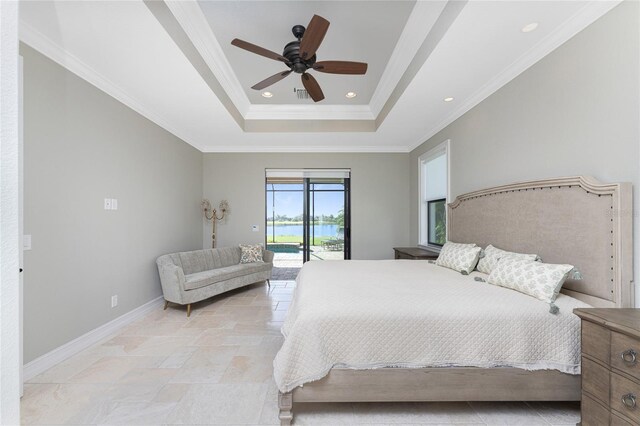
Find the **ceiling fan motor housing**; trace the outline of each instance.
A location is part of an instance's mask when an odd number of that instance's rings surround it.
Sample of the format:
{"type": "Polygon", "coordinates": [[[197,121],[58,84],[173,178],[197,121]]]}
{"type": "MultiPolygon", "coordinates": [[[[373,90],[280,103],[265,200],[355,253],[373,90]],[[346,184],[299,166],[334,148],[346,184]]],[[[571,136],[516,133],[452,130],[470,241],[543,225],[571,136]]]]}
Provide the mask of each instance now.
{"type": "Polygon", "coordinates": [[[301,25],[295,25],[292,29],[292,33],[298,40],[288,43],[283,50],[283,56],[289,61],[292,71],[302,74],[308,69],[311,68],[316,61],[316,57],[315,53],[312,57],[305,61],[300,56],[300,40],[304,34],[305,30],[305,27],[301,25]]]}

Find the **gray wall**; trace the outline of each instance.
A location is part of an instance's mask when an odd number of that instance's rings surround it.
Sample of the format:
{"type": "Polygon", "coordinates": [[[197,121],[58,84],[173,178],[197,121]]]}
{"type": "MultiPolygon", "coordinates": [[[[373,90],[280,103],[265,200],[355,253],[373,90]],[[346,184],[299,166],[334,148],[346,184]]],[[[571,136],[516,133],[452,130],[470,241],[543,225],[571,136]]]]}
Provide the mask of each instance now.
{"type": "Polygon", "coordinates": [[[202,194],[202,154],[198,151],[73,74],[23,44],[20,52],[24,57],[24,107],[25,233],[33,236],[33,250],[25,252],[24,299],[24,357],[27,362],[161,295],[155,259],[160,254],[179,250],[196,249],[203,245],[199,204],[202,194]],[[118,211],[104,211],[103,198],[118,198],[118,211]],[[114,310],[110,306],[111,296],[117,294],[120,303],[114,310]]]}
{"type": "MultiPolygon", "coordinates": [[[[218,246],[235,245],[239,243],[264,243],[265,199],[265,168],[351,168],[352,259],[378,259],[393,258],[393,247],[407,244],[409,240],[409,210],[407,201],[409,196],[408,154],[324,154],[270,153],[266,154],[243,153],[239,154],[204,154],[204,196],[215,206],[223,199],[229,200],[231,213],[228,219],[218,224],[218,246]],[[260,232],[251,232],[252,224],[260,225],[260,232]]],[[[211,237],[211,224],[203,223],[203,247],[210,247],[211,237]]]]}
{"type": "MultiPolygon", "coordinates": [[[[524,180],[575,175],[590,175],[604,182],[628,181],[634,183],[634,199],[637,206],[640,181],[640,138],[639,125],[640,73],[639,58],[640,52],[639,3],[627,1],[618,6],[457,120],[410,153],[410,187],[411,243],[418,243],[418,156],[445,140],[451,139],[451,196],[482,188],[524,180]]],[[[638,232],[639,226],[637,213],[635,219],[635,254],[640,254],[638,232]]],[[[636,292],[636,306],[640,306],[640,292],[636,292]]]]}

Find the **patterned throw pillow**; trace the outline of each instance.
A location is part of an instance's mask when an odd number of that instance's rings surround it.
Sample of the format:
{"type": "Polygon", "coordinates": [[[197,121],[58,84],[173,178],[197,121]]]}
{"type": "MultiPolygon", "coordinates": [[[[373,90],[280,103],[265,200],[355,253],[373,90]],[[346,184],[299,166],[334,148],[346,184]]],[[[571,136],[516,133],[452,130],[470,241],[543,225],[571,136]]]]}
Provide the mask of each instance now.
{"type": "Polygon", "coordinates": [[[239,244],[242,251],[241,255],[240,264],[247,263],[263,262],[262,253],[262,247],[260,244],[254,245],[245,245],[239,244]]]}
{"type": "Polygon", "coordinates": [[[452,269],[462,273],[466,275],[473,271],[478,261],[481,250],[481,248],[476,246],[476,244],[465,244],[446,242],[442,248],[436,262],[437,265],[452,269]]]}
{"type": "Polygon", "coordinates": [[[534,254],[524,254],[506,251],[495,247],[489,244],[484,250],[484,256],[480,258],[477,266],[477,270],[490,275],[500,259],[505,256],[515,256],[523,259],[536,261],[540,259],[538,255],[534,254]]]}
{"type": "Polygon", "coordinates": [[[563,284],[574,266],[566,264],[548,264],[515,256],[504,256],[497,264],[487,279],[489,283],[518,291],[549,303],[554,302],[563,284]]]}

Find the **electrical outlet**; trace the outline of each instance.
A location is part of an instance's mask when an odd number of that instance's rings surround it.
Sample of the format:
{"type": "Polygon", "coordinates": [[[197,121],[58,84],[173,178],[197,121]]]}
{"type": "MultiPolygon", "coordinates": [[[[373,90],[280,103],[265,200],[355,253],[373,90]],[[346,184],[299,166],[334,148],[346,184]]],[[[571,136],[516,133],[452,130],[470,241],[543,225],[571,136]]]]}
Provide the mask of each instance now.
{"type": "Polygon", "coordinates": [[[117,295],[113,295],[111,298],[111,307],[114,308],[118,305],[118,297],[117,295]]]}
{"type": "Polygon", "coordinates": [[[259,232],[259,226],[257,225],[252,225],[251,228],[253,232],[259,232]]]}

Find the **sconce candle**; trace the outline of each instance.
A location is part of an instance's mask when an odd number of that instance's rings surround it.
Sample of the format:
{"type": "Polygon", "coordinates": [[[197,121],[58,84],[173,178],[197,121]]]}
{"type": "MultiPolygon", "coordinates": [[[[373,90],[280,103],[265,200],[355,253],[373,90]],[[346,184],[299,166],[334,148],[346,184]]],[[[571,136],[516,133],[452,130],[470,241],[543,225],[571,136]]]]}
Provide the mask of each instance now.
{"type": "Polygon", "coordinates": [[[212,248],[216,248],[216,222],[224,219],[225,215],[229,213],[229,204],[226,200],[222,200],[218,206],[221,213],[220,217],[217,216],[218,210],[212,208],[210,201],[208,199],[204,199],[201,204],[203,209],[205,218],[212,221],[212,248]]]}

